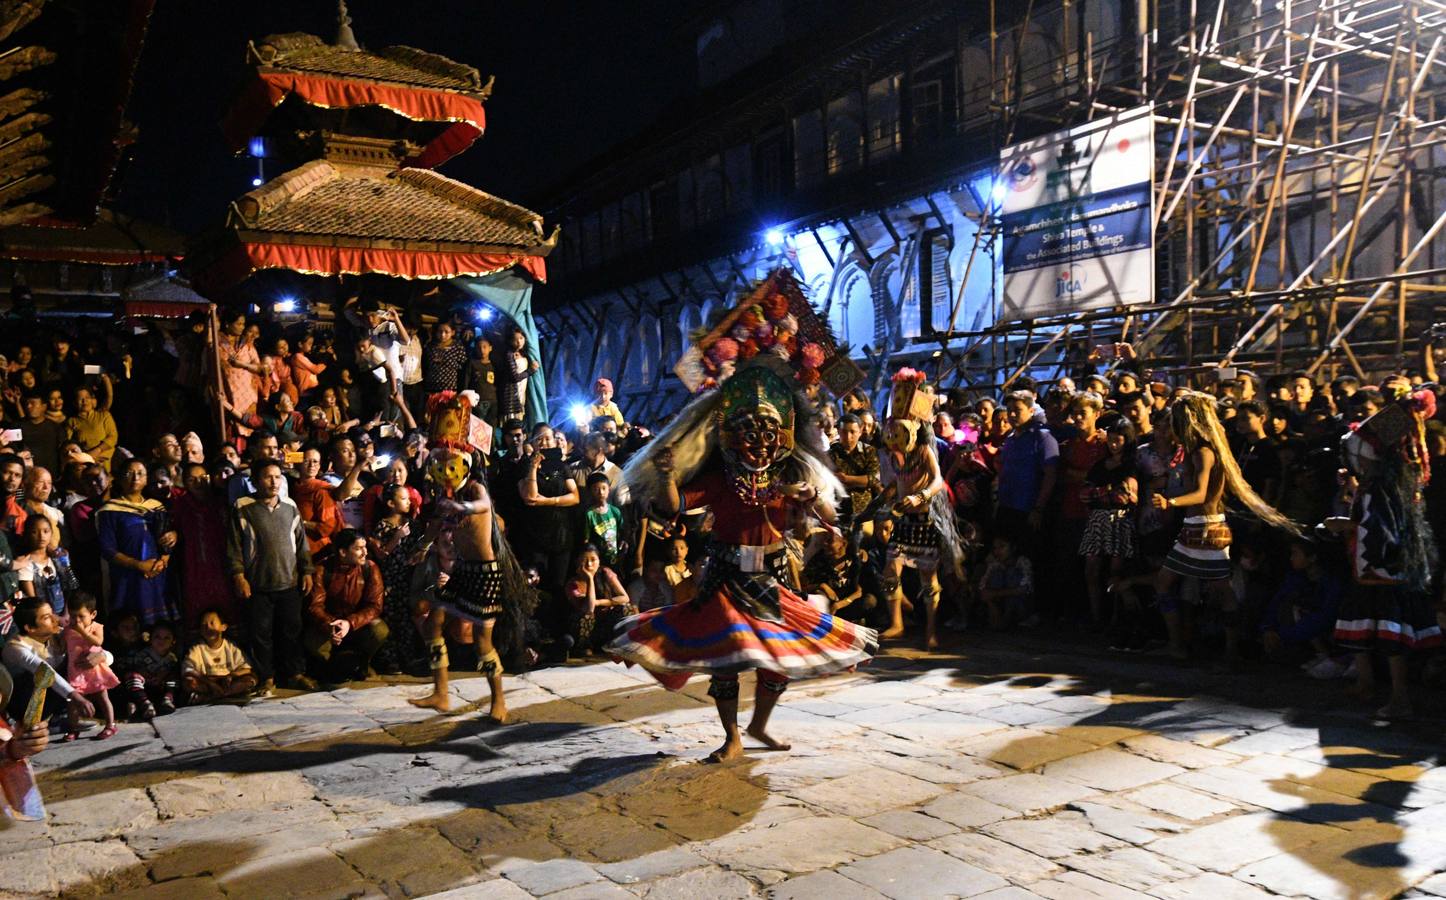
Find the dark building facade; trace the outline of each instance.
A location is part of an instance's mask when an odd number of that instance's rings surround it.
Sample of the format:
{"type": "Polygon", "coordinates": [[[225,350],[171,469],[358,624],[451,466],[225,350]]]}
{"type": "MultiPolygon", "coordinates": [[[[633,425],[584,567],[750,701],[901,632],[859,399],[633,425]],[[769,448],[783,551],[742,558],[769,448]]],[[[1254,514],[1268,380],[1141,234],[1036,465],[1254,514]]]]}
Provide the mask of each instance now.
{"type": "MultiPolygon", "coordinates": [[[[697,89],[689,103],[558,187],[543,209],[563,227],[550,286],[539,302],[554,410],[585,397],[594,377],[611,377],[628,414],[655,423],[681,404],[685,392],[670,370],[694,328],[779,264],[792,267],[838,335],[877,383],[898,364],[921,364],[950,384],[997,385],[1026,368],[1046,374],[1079,359],[1092,341],[1138,339],[1184,372],[1207,354],[1266,359],[1276,344],[1292,352],[1330,343],[1324,308],[1342,298],[1293,293],[1332,268],[1373,277],[1400,273],[1403,261],[1425,270],[1443,250],[1430,234],[1425,254],[1408,260],[1400,234],[1423,236],[1435,215],[1419,209],[1404,225],[1380,222],[1388,204],[1358,216],[1356,247],[1343,263],[1332,240],[1378,180],[1362,145],[1375,114],[1404,100],[1382,92],[1393,30],[1431,26],[1438,14],[1428,5],[1385,21],[1369,0],[1338,5],[1301,3],[1287,13],[1255,0],[1202,3],[1089,0],[851,3],[744,0],[717,4],[695,22],[697,89]],[[1157,193],[1172,213],[1156,222],[1156,306],[1058,322],[1001,323],[996,171],[1002,146],[1153,102],[1157,193]],[[1275,330],[1287,317],[1251,323],[1283,302],[1308,324],[1283,341],[1275,330]],[[1332,47],[1337,66],[1312,80],[1309,66],[1332,47]],[[1258,303],[1214,302],[1248,285],[1258,303]],[[1338,14],[1361,16],[1353,33],[1338,14]]],[[[1412,183],[1435,194],[1441,159],[1432,156],[1412,183]]]]}

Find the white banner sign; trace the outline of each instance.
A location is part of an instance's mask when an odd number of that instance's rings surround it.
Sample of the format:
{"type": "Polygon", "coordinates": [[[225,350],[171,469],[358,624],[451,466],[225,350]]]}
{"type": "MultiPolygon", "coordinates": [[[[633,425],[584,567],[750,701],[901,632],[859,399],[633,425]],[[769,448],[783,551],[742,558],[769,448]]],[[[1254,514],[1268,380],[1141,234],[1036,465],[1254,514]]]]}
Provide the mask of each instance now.
{"type": "Polygon", "coordinates": [[[1004,149],[1001,153],[1001,207],[1004,279],[1003,319],[1018,320],[1150,302],[1155,298],[1152,217],[1154,160],[1152,108],[1146,106],[1004,149]]]}

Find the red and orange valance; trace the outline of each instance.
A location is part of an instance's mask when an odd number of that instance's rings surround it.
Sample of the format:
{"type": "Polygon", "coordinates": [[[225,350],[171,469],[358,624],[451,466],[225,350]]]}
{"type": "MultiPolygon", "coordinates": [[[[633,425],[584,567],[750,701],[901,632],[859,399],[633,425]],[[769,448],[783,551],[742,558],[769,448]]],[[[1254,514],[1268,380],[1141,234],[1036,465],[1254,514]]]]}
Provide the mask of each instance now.
{"type": "Polygon", "coordinates": [[[312,105],[324,108],[382,107],[409,120],[452,124],[425,146],[420,154],[405,164],[430,169],[467,149],[483,132],[485,124],[484,106],[479,99],[452,92],[357,81],[283,71],[263,71],[243,91],[223,123],[225,135],[233,150],[239,151],[256,131],[272,109],[294,94],[312,105]]]}
{"type": "Polygon", "coordinates": [[[544,257],[529,254],[429,251],[251,242],[233,245],[195,275],[195,282],[202,291],[209,294],[240,283],[256,271],[264,269],[287,269],[303,274],[329,276],[367,274],[378,274],[409,279],[443,279],[464,276],[482,276],[518,266],[539,282],[547,280],[544,257]]]}

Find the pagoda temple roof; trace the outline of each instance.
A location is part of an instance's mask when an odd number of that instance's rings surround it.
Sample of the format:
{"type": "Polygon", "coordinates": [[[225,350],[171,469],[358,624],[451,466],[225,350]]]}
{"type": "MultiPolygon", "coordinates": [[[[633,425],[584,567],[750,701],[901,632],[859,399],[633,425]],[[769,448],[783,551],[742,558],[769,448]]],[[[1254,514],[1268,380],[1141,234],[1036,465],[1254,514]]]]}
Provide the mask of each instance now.
{"type": "Polygon", "coordinates": [[[477,69],[436,54],[405,46],[391,46],[376,50],[352,49],[328,43],[317,36],[303,33],[269,35],[251,45],[250,52],[253,59],[260,67],[349,80],[360,80],[427,89],[461,93],[485,101],[491,93],[492,78],[483,82],[477,69]]]}
{"type": "Polygon", "coordinates": [[[353,43],[328,43],[313,34],[291,33],[270,36],[249,45],[248,58],[254,72],[225,117],[222,128],[231,147],[240,152],[253,136],[280,138],[283,142],[298,133],[317,130],[344,131],[363,137],[395,139],[410,145],[403,161],[410,166],[429,169],[465,150],[485,131],[484,101],[490,96],[493,79],[483,80],[477,69],[441,56],[401,45],[373,51],[360,49],[353,43]]]}
{"type": "Polygon", "coordinates": [[[396,242],[481,245],[544,255],[551,247],[544,238],[541,215],[430,170],[410,168],[383,170],[335,166],[326,160],[317,160],[301,166],[242,196],[233,205],[229,223],[238,230],[396,242]]]}
{"type": "Polygon", "coordinates": [[[546,280],[543,259],[557,243],[557,229],[545,236],[541,215],[428,169],[343,165],[317,159],[289,171],[233,201],[224,232],[195,253],[197,285],[212,291],[240,281],[259,268],[287,268],[307,274],[382,274],[405,278],[442,278],[484,274],[519,265],[538,280],[546,280]]]}

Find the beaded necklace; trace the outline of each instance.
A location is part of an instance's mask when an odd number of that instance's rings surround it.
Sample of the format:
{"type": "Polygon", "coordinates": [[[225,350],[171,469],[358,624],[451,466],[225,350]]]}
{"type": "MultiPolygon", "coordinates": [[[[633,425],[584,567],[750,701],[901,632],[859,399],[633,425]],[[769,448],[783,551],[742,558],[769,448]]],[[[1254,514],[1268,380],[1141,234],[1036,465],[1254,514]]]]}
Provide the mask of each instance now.
{"type": "Polygon", "coordinates": [[[764,507],[777,500],[780,495],[777,487],[768,471],[757,473],[750,472],[740,473],[730,473],[729,484],[735,495],[746,505],[754,507],[764,507]]]}

